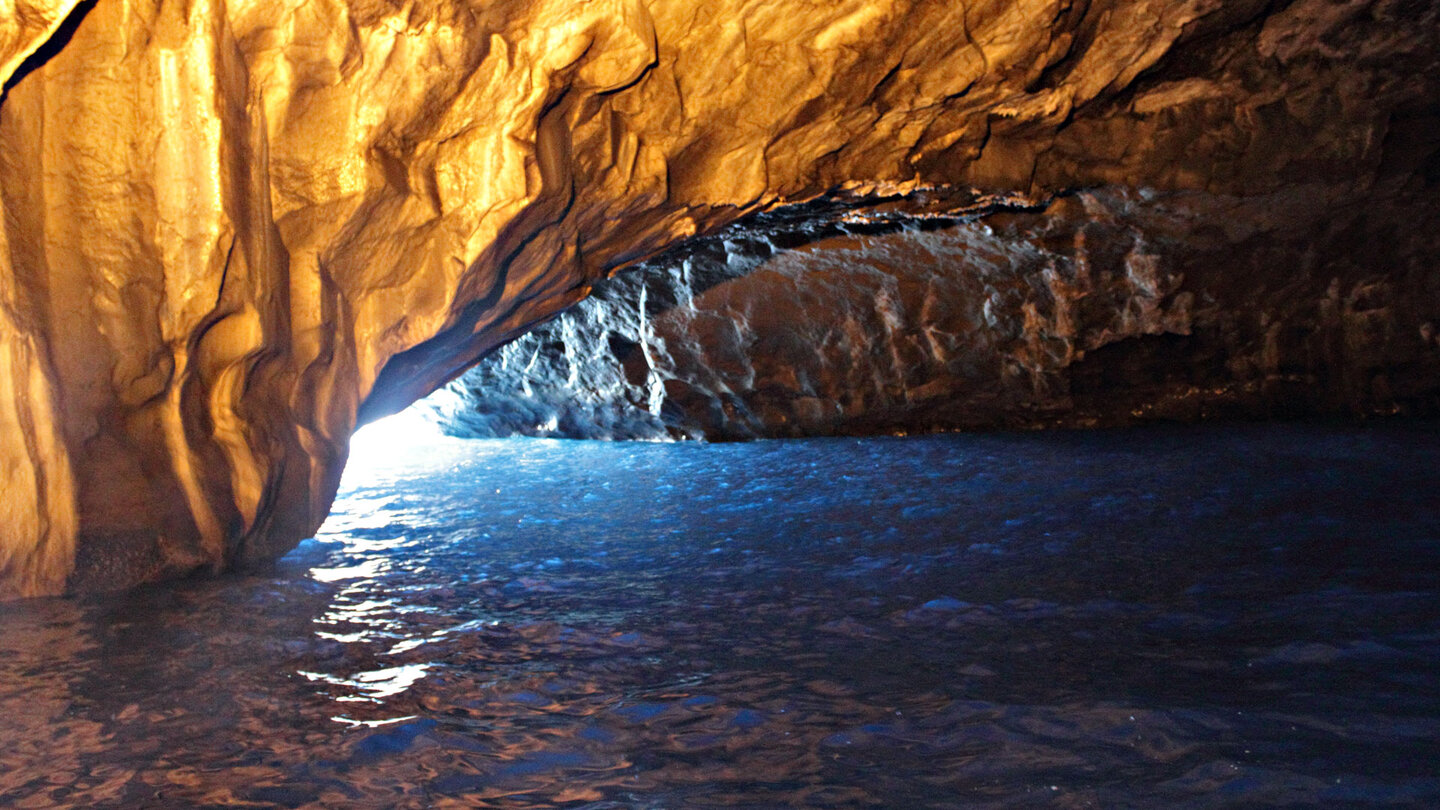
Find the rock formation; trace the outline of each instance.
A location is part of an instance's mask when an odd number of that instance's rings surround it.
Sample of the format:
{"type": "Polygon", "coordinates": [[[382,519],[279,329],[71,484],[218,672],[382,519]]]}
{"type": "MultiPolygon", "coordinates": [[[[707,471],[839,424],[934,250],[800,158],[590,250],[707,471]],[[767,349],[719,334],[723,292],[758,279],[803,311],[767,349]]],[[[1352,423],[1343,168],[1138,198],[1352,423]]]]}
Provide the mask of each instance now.
{"type": "Polygon", "coordinates": [[[597,286],[596,293],[554,320],[506,345],[426,402],[450,434],[469,437],[520,435],[616,439],[706,438],[713,440],[956,429],[1115,425],[1143,420],[1319,414],[1440,413],[1440,275],[1432,271],[1440,211],[1423,186],[1408,191],[1390,186],[1359,206],[1341,190],[1311,185],[1243,199],[1209,194],[1098,189],[1062,196],[1047,205],[956,223],[935,220],[813,219],[797,229],[750,219],[597,286]]]}
{"type": "MultiPolygon", "coordinates": [[[[767,209],[829,197],[866,204],[931,188],[960,200],[967,189],[1034,200],[1091,185],[1203,192],[1225,201],[1328,194],[1391,215],[1434,204],[1438,15],[1433,4],[1403,0],[1183,0],[979,0],[712,0],[700,2],[509,0],[391,4],[352,0],[281,4],[256,0],[100,0],[79,4],[39,0],[1,8],[0,237],[0,591],[13,596],[109,588],[273,558],[318,526],[331,502],[354,425],[398,409],[452,378],[482,355],[586,296],[592,283],[665,248],[767,209]]],[[[1282,287],[1289,266],[1264,267],[1282,287]]]]}

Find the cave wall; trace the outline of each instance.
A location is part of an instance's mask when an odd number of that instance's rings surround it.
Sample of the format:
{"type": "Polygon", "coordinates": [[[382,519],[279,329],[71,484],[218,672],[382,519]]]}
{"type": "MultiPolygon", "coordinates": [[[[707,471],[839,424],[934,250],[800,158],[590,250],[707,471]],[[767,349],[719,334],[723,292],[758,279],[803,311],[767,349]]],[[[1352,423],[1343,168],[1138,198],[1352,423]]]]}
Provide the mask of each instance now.
{"type": "Polygon", "coordinates": [[[355,424],[396,410],[455,376],[477,358],[584,297],[591,283],[674,244],[760,211],[841,191],[862,200],[934,186],[1041,197],[1089,185],[1195,190],[1245,197],[1315,182],[1362,199],[1392,162],[1434,165],[1437,11],[1425,2],[1298,0],[1292,3],[1127,0],[990,2],[749,0],[440,3],[98,0],[9,5],[0,14],[0,64],[7,70],[0,119],[0,477],[0,589],[7,597],[109,588],[273,558],[313,531],[328,510],[355,424]]]}
{"type": "Polygon", "coordinates": [[[1434,236],[1440,226],[1440,184],[1409,173],[1381,181],[1360,203],[1340,189],[1309,185],[1251,197],[1102,188],[1064,195],[1042,206],[996,212],[959,223],[901,218],[883,227],[867,216],[777,232],[749,222],[615,280],[559,318],[506,345],[428,401],[450,434],[472,437],[519,435],[616,439],[704,438],[713,440],[991,428],[1119,425],[1143,421],[1339,414],[1349,416],[1440,413],[1440,274],[1434,273],[1434,236]]]}

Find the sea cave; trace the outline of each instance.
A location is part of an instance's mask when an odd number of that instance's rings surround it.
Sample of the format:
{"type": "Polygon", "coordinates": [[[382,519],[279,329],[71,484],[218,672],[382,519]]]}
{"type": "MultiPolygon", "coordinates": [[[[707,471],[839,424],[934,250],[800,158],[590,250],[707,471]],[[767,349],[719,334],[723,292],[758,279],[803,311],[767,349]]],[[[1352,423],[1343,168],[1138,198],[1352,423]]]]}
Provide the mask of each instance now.
{"type": "Polygon", "coordinates": [[[0,7],[0,725],[0,807],[1347,807],[1440,805],[1440,146],[1440,6],[1423,0],[586,0],[187,0],[28,0],[0,7]]]}

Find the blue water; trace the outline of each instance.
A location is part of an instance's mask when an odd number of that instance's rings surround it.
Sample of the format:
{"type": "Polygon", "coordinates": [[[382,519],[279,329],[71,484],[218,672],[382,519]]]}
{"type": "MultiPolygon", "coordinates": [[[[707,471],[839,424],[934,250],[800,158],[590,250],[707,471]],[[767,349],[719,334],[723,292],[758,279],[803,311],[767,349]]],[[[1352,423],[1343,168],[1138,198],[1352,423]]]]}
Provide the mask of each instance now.
{"type": "Polygon", "coordinates": [[[169,586],[102,600],[29,602],[0,609],[0,807],[1097,807],[1440,807],[1440,425],[1399,423],[1376,426],[1224,426],[1075,433],[775,442],[738,445],[572,443],[536,440],[373,443],[358,454],[329,523],[270,572],[169,586]]]}

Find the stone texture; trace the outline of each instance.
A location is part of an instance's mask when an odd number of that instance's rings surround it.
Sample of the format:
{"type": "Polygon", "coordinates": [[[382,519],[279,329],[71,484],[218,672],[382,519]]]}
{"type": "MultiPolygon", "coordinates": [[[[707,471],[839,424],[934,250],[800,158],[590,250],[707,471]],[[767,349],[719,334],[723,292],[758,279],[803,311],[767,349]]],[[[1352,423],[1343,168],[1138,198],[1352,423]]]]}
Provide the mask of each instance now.
{"type": "Polygon", "coordinates": [[[585,296],[591,283],[678,242],[764,210],[844,189],[860,196],[932,186],[1037,197],[1095,184],[1249,197],[1319,183],[1363,201],[1400,144],[1415,173],[1434,173],[1437,24],[1434,4],[1367,0],[1293,2],[985,0],[973,3],[775,0],[686,2],[517,0],[479,3],[231,0],[98,0],[86,6],[39,2],[0,7],[0,58],[11,74],[0,114],[0,421],[0,588],[7,596],[108,588],[272,558],[315,529],[330,504],[355,423],[394,411],[450,379],[479,357],[585,296]]]}
{"type": "Polygon", "coordinates": [[[538,435],[583,438],[744,438],[960,429],[1114,425],[1142,420],[1320,414],[1440,413],[1440,275],[1432,271],[1440,208],[1434,186],[1402,187],[1393,177],[1371,191],[1363,207],[1341,190],[1310,185],[1244,199],[1192,192],[1085,191],[1033,209],[996,213],[965,223],[903,220],[876,232],[874,219],[777,231],[752,221],[614,281],[552,322],[503,347],[430,401],[449,432],[464,436],[538,435]]]}

